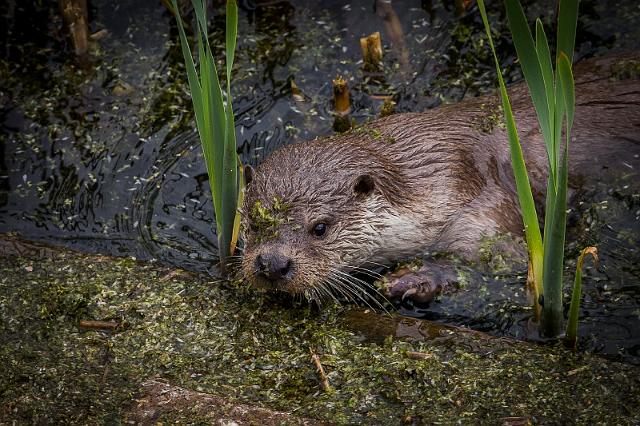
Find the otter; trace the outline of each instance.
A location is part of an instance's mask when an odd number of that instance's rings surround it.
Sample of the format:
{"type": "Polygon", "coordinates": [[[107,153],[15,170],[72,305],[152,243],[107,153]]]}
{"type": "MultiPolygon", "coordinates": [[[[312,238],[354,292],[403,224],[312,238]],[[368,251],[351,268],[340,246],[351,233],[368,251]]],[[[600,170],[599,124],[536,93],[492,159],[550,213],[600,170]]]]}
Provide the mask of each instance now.
{"type": "MultiPolygon", "coordinates": [[[[247,187],[242,212],[244,247],[242,268],[245,278],[257,287],[320,299],[330,293],[329,288],[341,289],[350,281],[349,274],[429,252],[452,252],[469,259],[476,259],[481,238],[501,233],[524,234],[511,163],[508,143],[497,96],[484,96],[418,113],[402,113],[376,120],[347,133],[283,147],[273,152],[255,171],[247,187]]],[[[570,148],[570,175],[573,183],[582,177],[620,168],[637,175],[640,165],[640,82],[636,76],[617,72],[626,63],[638,67],[640,55],[630,54],[588,60],[575,66],[577,104],[570,148]]],[[[547,159],[542,138],[526,86],[522,83],[511,87],[509,91],[535,199],[543,201],[546,185],[547,159]]]]}

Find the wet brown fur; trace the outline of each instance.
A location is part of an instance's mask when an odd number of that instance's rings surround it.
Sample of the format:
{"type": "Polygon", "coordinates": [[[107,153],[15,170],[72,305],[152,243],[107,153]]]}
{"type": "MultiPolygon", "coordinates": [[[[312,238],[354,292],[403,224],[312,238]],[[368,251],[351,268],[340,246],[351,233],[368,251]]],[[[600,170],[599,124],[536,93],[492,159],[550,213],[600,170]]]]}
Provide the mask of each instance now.
{"type": "MultiPolygon", "coordinates": [[[[252,283],[266,285],[256,278],[255,257],[260,253],[278,251],[294,260],[293,277],[277,289],[295,293],[305,293],[329,280],[339,280],[340,273],[371,262],[385,263],[401,257],[418,255],[427,250],[451,251],[470,258],[475,258],[481,237],[501,232],[523,234],[506,132],[497,126],[487,133],[473,127],[473,123],[485,110],[487,104],[496,104],[495,97],[481,97],[419,113],[404,113],[377,120],[367,125],[367,131],[357,131],[282,148],[273,153],[256,171],[245,198],[243,226],[245,234],[244,274],[252,283]],[[289,203],[288,220],[272,240],[258,244],[248,227],[248,212],[257,200],[269,206],[276,196],[289,203]],[[362,176],[371,176],[375,184],[374,192],[365,196],[354,192],[354,186],[362,176]],[[328,232],[322,239],[312,235],[311,230],[319,220],[328,223],[328,232]]],[[[611,67],[623,58],[640,60],[639,54],[588,60],[575,67],[577,106],[570,156],[572,178],[619,168],[636,174],[640,164],[640,83],[638,79],[619,81],[611,78],[611,67]]],[[[547,160],[535,115],[525,86],[519,85],[509,90],[535,197],[540,199],[545,192],[547,160]]]]}

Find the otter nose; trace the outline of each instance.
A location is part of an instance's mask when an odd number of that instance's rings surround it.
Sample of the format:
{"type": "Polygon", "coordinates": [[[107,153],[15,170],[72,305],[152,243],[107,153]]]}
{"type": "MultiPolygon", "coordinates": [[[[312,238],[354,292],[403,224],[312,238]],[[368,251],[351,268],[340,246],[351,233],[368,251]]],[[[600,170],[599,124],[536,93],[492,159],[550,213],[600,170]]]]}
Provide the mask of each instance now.
{"type": "Polygon", "coordinates": [[[256,266],[257,274],[263,278],[271,282],[274,282],[288,278],[292,265],[291,259],[279,253],[266,253],[268,254],[258,255],[256,259],[256,266]]]}

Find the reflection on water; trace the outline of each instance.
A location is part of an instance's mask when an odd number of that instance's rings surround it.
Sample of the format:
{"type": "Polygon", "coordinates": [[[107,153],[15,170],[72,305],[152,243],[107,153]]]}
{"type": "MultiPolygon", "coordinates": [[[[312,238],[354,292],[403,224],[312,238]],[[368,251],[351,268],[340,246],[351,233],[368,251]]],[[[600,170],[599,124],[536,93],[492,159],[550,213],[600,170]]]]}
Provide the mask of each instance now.
{"type": "MultiPolygon", "coordinates": [[[[151,259],[198,271],[208,270],[215,261],[216,244],[211,196],[198,139],[193,129],[191,107],[173,18],[157,1],[90,2],[91,33],[106,28],[109,36],[92,45],[93,65],[82,69],[76,66],[63,33],[56,3],[8,1],[0,5],[2,52],[0,68],[0,232],[16,231],[28,238],[47,241],[87,251],[151,259]]],[[[475,9],[460,12],[451,1],[407,1],[377,8],[374,0],[346,2],[256,1],[240,1],[239,42],[233,81],[238,147],[245,163],[257,165],[276,147],[332,134],[331,78],[343,74],[351,89],[353,117],[358,123],[377,116],[386,96],[397,102],[396,111],[417,111],[493,90],[495,83],[491,60],[480,36],[483,30],[475,9]],[[371,78],[361,72],[359,38],[380,30],[385,47],[383,78],[371,78]],[[292,82],[301,90],[302,96],[292,97],[292,82]]],[[[599,244],[603,259],[601,272],[588,273],[582,332],[592,350],[615,355],[620,347],[626,360],[639,362],[640,326],[640,274],[637,267],[638,199],[621,187],[621,197],[632,197],[606,224],[589,233],[574,233],[574,242],[590,234],[599,244]]],[[[422,311],[406,312],[471,326],[486,331],[520,335],[529,314],[520,276],[496,277],[475,276],[476,283],[422,311]]],[[[634,1],[607,2],[583,1],[578,43],[578,58],[616,49],[637,48],[640,14],[634,1]]],[[[518,78],[510,48],[504,27],[496,27],[496,37],[510,81],[518,78]]],[[[217,57],[222,57],[224,18],[219,8],[211,9],[212,40],[217,57]]],[[[604,183],[599,191],[590,194],[585,206],[620,203],[604,183]]],[[[531,16],[549,16],[555,2],[528,2],[531,16]]],[[[597,215],[598,209],[582,213],[597,215]]]]}

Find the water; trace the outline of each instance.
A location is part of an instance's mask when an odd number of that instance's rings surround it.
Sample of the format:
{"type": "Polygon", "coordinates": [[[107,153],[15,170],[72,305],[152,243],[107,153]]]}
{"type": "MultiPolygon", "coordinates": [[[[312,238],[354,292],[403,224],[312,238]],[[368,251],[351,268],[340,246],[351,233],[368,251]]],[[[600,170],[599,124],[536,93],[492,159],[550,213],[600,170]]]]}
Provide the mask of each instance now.
{"type": "MultiPolygon", "coordinates": [[[[94,44],[92,65],[78,66],[62,31],[56,2],[22,2],[11,0],[0,5],[2,52],[0,71],[0,232],[17,232],[25,237],[90,252],[150,259],[200,272],[208,270],[215,261],[216,244],[210,191],[193,119],[174,19],[157,1],[90,2],[91,33],[105,28],[109,35],[94,44]]],[[[276,147],[332,133],[331,79],[342,74],[350,83],[354,119],[360,123],[377,116],[385,97],[391,96],[400,111],[418,111],[491,91],[495,87],[494,68],[480,37],[483,30],[475,8],[459,13],[451,2],[409,1],[394,3],[395,16],[373,1],[335,2],[269,1],[240,3],[239,41],[233,77],[233,89],[239,149],[245,163],[256,165],[276,147]],[[361,72],[359,38],[380,30],[384,46],[384,81],[371,80],[361,72]],[[403,31],[403,39],[392,37],[396,17],[403,31]],[[292,81],[301,89],[304,99],[292,96],[292,81]]],[[[587,273],[581,332],[586,349],[640,364],[640,273],[637,266],[638,198],[635,190],[605,183],[583,195],[583,217],[604,212],[602,205],[614,206],[590,224],[576,218],[571,236],[575,250],[584,242],[597,241],[603,258],[600,270],[587,273]]],[[[472,272],[473,282],[457,292],[442,297],[427,310],[403,310],[407,314],[461,324],[494,333],[521,337],[530,313],[523,289],[523,275],[496,276],[472,272]]],[[[583,1],[577,44],[577,58],[639,47],[640,7],[632,1],[583,1]]],[[[509,40],[499,36],[497,43],[510,82],[519,79],[509,40]]],[[[210,11],[216,57],[222,58],[224,18],[219,7],[210,11]]],[[[527,2],[529,16],[550,16],[554,2],[527,2]]],[[[505,21],[496,8],[491,17],[494,23],[505,21]]],[[[507,34],[504,26],[496,25],[496,36],[507,34]]]]}

